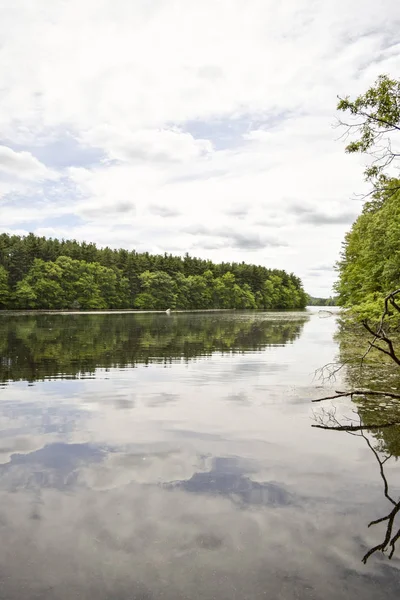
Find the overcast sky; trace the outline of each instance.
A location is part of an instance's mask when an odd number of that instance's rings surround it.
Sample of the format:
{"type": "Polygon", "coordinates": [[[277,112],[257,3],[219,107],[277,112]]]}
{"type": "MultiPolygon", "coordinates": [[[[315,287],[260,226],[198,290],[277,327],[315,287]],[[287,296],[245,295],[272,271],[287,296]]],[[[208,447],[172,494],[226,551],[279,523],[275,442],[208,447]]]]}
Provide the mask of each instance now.
{"type": "Polygon", "coordinates": [[[329,295],[335,276],[333,269],[344,235],[362,206],[355,194],[364,191],[362,157],[346,155],[335,124],[337,95],[362,93],[382,72],[398,78],[400,65],[400,0],[131,0],[7,0],[0,3],[0,225],[1,231],[71,238],[117,247],[180,254],[185,252],[217,261],[247,261],[294,272],[302,278],[307,291],[316,295],[329,295]]]}

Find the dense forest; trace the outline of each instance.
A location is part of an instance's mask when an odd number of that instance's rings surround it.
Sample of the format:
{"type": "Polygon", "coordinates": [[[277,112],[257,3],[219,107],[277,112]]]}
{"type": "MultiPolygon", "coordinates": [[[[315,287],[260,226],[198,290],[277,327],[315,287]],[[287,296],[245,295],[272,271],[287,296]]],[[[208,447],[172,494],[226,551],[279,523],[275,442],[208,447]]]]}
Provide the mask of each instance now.
{"type": "Polygon", "coordinates": [[[30,234],[24,237],[14,235],[0,234],[0,309],[125,309],[130,308],[148,310],[185,309],[285,309],[304,308],[308,301],[299,278],[282,270],[268,269],[264,267],[242,263],[216,263],[186,255],[182,257],[169,254],[154,255],[121,249],[97,248],[95,244],[68,240],[49,239],[30,234]]]}
{"type": "Polygon", "coordinates": [[[337,288],[341,304],[352,309],[361,318],[380,316],[383,309],[383,299],[390,292],[400,287],[400,180],[392,180],[385,189],[376,194],[373,200],[366,202],[360,215],[346,236],[342,257],[338,267],[340,276],[337,288]]]}

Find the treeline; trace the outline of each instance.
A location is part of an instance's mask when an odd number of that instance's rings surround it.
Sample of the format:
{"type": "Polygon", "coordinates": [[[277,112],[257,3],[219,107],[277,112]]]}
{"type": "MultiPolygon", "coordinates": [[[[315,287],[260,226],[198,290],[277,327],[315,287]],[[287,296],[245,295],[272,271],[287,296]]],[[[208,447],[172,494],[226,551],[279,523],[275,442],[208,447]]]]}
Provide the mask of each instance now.
{"type": "Polygon", "coordinates": [[[336,306],[337,300],[335,297],[323,298],[313,297],[309,295],[307,297],[307,305],[310,306],[336,306]]]}
{"type": "Polygon", "coordinates": [[[375,193],[374,198],[365,204],[361,215],[357,218],[350,231],[346,236],[343,251],[339,265],[339,279],[336,287],[339,294],[339,301],[341,305],[350,308],[360,318],[380,318],[383,308],[383,299],[390,292],[400,288],[400,180],[392,179],[385,188],[375,193]]]}
{"type": "Polygon", "coordinates": [[[216,263],[186,255],[182,257],[169,254],[154,255],[121,249],[97,248],[95,244],[68,240],[50,239],[33,235],[23,236],[0,234],[0,309],[115,309],[132,308],[148,310],[183,309],[291,309],[304,308],[308,301],[299,278],[282,270],[272,270],[264,267],[242,263],[216,263]]]}

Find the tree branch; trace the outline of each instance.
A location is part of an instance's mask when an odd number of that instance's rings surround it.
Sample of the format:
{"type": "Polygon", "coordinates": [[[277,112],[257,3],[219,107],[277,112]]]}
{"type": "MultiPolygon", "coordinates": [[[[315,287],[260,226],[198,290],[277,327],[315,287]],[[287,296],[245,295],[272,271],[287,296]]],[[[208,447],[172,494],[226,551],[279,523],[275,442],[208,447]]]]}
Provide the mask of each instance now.
{"type": "Polygon", "coordinates": [[[388,523],[385,537],[382,543],[375,546],[368,551],[363,558],[362,561],[365,565],[371,555],[378,551],[385,552],[390,544],[391,550],[389,555],[389,559],[391,559],[394,553],[395,549],[395,545],[400,536],[400,528],[392,538],[392,531],[395,518],[397,514],[400,510],[400,500],[392,510],[387,516],[377,520],[369,523],[368,527],[382,522],[386,520],[388,521],[388,523]]]}
{"type": "Polygon", "coordinates": [[[350,397],[351,399],[355,396],[361,396],[365,395],[376,396],[388,397],[393,399],[400,400],[400,395],[392,392],[381,391],[369,390],[354,390],[350,391],[336,391],[335,395],[322,398],[319,398],[312,400],[312,403],[322,402],[323,401],[336,399],[342,397],[350,397]]]}
{"type": "Polygon", "coordinates": [[[380,473],[384,486],[384,495],[393,505],[397,504],[395,500],[389,495],[389,486],[384,472],[383,465],[390,459],[392,455],[388,455],[384,460],[381,460],[377,452],[366,435],[361,431],[361,435],[365,440],[368,446],[374,455],[379,465],[380,473]]]}
{"type": "Polygon", "coordinates": [[[372,120],[378,123],[381,123],[388,126],[389,127],[393,130],[395,130],[400,131],[400,126],[398,126],[394,123],[392,123],[382,118],[376,116],[372,114],[369,114],[363,111],[358,111],[357,115],[358,114],[363,116],[368,120],[372,120]]]}
{"type": "Polygon", "coordinates": [[[314,424],[310,427],[317,428],[326,430],[345,431],[349,432],[354,431],[360,431],[377,429],[381,429],[391,427],[396,425],[400,425],[400,419],[399,421],[387,422],[379,424],[363,425],[337,425],[333,426],[314,424]]]}

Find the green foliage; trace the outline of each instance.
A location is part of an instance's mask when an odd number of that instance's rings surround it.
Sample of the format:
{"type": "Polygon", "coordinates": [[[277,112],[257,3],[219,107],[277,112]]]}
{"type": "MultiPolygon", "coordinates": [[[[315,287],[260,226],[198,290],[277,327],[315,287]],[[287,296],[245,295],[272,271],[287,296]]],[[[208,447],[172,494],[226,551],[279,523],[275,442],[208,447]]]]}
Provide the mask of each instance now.
{"type": "Polygon", "coordinates": [[[5,268],[0,265],[0,309],[5,308],[8,304],[10,296],[9,286],[8,281],[8,274],[5,268]]]}
{"type": "Polygon", "coordinates": [[[360,319],[372,319],[376,321],[383,312],[383,300],[386,295],[400,286],[400,179],[393,177],[393,170],[400,155],[392,149],[392,136],[400,132],[400,82],[382,74],[372,87],[353,101],[347,97],[339,101],[338,109],[348,113],[353,121],[346,124],[348,133],[357,135],[346,147],[348,153],[358,152],[371,155],[373,159],[367,167],[365,173],[366,179],[374,184],[373,193],[365,204],[362,213],[353,225],[351,230],[346,236],[340,260],[338,264],[339,278],[336,288],[339,295],[338,304],[352,309],[352,313],[360,319]]]}
{"type": "MultiPolygon", "coordinates": [[[[358,321],[380,321],[384,308],[384,297],[400,287],[400,179],[393,177],[393,170],[400,155],[393,150],[391,135],[400,133],[400,83],[384,75],[379,77],[374,86],[354,101],[347,98],[339,101],[338,109],[349,113],[354,122],[346,124],[348,133],[354,133],[359,137],[347,144],[346,151],[350,153],[357,152],[369,154],[374,158],[365,171],[366,179],[374,184],[373,192],[345,239],[340,261],[337,266],[339,277],[336,287],[339,304],[350,309],[346,315],[338,337],[340,345],[340,361],[346,364],[345,376],[349,387],[376,390],[399,388],[399,378],[398,367],[387,354],[378,351],[364,331],[361,336],[358,321]],[[369,346],[371,351],[365,354],[369,346]]],[[[383,401],[371,401],[367,394],[353,399],[358,405],[358,411],[363,425],[399,421],[400,407],[399,402],[383,401]]],[[[397,427],[374,429],[373,434],[378,440],[378,449],[400,457],[400,438],[397,427]]],[[[391,329],[391,342],[398,346],[398,332],[399,312],[385,317],[385,330],[391,329]]]]}
{"type": "Polygon", "coordinates": [[[140,292],[136,297],[134,305],[138,308],[145,309],[165,310],[167,308],[175,308],[177,295],[177,285],[173,278],[167,273],[160,271],[152,272],[146,271],[139,276],[140,284],[140,292]]]}
{"type": "Polygon", "coordinates": [[[14,301],[13,305],[17,308],[21,308],[32,309],[36,308],[37,296],[33,288],[26,280],[22,280],[17,283],[16,290],[14,296],[14,301]]]}
{"type": "Polygon", "coordinates": [[[272,270],[265,267],[240,263],[217,263],[188,256],[154,255],[121,249],[115,250],[108,248],[98,249],[95,244],[79,243],[74,240],[53,240],[31,234],[25,237],[0,234],[0,304],[0,308],[39,309],[80,309],[129,308],[161,310],[168,308],[187,309],[235,308],[240,309],[300,309],[306,307],[307,297],[298,278],[281,270],[272,270]]]}
{"type": "Polygon", "coordinates": [[[370,89],[364,94],[359,96],[353,101],[348,97],[339,100],[337,107],[340,111],[348,113],[351,119],[351,123],[341,123],[347,127],[347,131],[350,135],[355,134],[357,138],[350,141],[345,148],[347,153],[367,153],[373,156],[373,162],[367,166],[365,173],[366,179],[372,181],[377,189],[383,189],[390,180],[387,169],[399,156],[392,150],[390,134],[400,131],[400,82],[392,79],[385,75],[381,75],[370,89]]]}
{"type": "Polygon", "coordinates": [[[338,300],[334,297],[324,298],[313,297],[309,295],[308,294],[307,301],[307,305],[310,306],[336,306],[338,300]]]}
{"type": "Polygon", "coordinates": [[[53,261],[46,262],[41,259],[35,259],[27,275],[17,283],[14,298],[16,307],[21,308],[55,309],[70,308],[95,309],[116,308],[124,307],[128,301],[127,295],[128,291],[126,284],[118,270],[104,267],[96,263],[89,263],[62,256],[53,261]]]}
{"type": "Polygon", "coordinates": [[[382,193],[376,198],[374,203],[367,203],[362,213],[353,225],[350,231],[346,236],[341,258],[338,264],[339,278],[336,288],[339,295],[338,300],[340,305],[351,308],[359,318],[372,318],[376,320],[383,312],[383,298],[391,291],[400,287],[400,190],[393,193],[382,193]]]}

